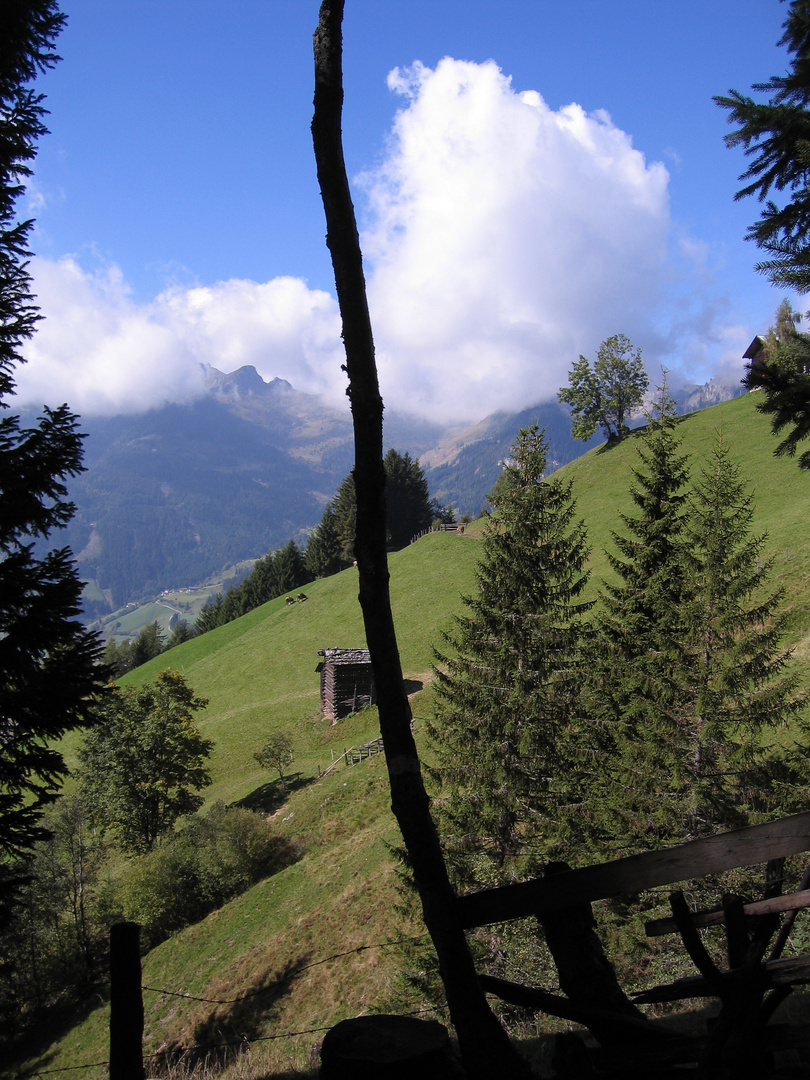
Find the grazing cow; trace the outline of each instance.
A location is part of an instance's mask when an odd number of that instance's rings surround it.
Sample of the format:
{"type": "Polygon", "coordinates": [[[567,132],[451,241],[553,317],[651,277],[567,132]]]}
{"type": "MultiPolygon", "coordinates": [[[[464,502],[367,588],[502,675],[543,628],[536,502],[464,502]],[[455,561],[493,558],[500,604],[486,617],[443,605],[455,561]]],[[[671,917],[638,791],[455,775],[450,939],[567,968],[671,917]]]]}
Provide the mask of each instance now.
{"type": "Polygon", "coordinates": [[[291,605],[295,603],[295,599],[291,596],[287,596],[285,602],[287,606],[291,605]]]}
{"type": "Polygon", "coordinates": [[[463,523],[458,525],[456,531],[458,536],[459,535],[463,535],[465,530],[465,527],[463,523]]]}
{"type": "Polygon", "coordinates": [[[307,597],[303,592],[299,592],[295,600],[299,602],[304,601],[308,598],[307,597]]]}

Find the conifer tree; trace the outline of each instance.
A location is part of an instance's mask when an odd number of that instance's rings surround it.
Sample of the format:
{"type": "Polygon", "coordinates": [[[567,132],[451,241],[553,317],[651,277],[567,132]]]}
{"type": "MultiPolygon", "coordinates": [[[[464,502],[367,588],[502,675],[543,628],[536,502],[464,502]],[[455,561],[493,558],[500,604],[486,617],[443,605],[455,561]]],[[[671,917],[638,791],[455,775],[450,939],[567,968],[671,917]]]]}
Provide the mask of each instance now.
{"type": "Polygon", "coordinates": [[[297,588],[305,583],[307,579],[303,554],[292,539],[287,545],[276,552],[273,558],[273,572],[269,590],[263,598],[261,603],[297,588]]]}
{"type": "Polygon", "coordinates": [[[481,866],[472,873],[469,852],[486,852],[492,877],[497,880],[528,834],[550,847],[558,830],[554,778],[564,771],[565,730],[578,708],[578,688],[581,680],[580,647],[588,604],[579,598],[587,580],[585,526],[574,522],[575,507],[570,484],[553,477],[545,480],[546,444],[536,426],[519,432],[494,516],[486,527],[474,594],[464,599],[468,612],[458,618],[442,653],[438,653],[438,703],[430,730],[438,764],[432,774],[441,787],[436,805],[447,853],[461,879],[480,878],[481,866]]]}
{"type": "Polygon", "coordinates": [[[103,686],[103,674],[97,666],[100,648],[78,620],[82,587],[71,552],[65,547],[42,553],[34,545],[52,537],[73,515],[74,507],[67,497],[67,482],[82,470],[82,441],[77,419],[65,405],[46,409],[33,427],[23,428],[20,417],[9,412],[16,364],[24,362],[23,345],[34,333],[40,316],[31,291],[29,242],[33,221],[16,219],[15,206],[30,173],[38,137],[45,133],[43,97],[30,86],[34,79],[58,61],[53,46],[66,18],[53,0],[6,0],[0,9],[0,400],[0,729],[3,738],[0,759],[0,878],[13,875],[44,830],[39,826],[40,809],[54,798],[68,769],[55,744],[65,733],[89,721],[91,696],[103,686]]]}
{"type": "Polygon", "coordinates": [[[415,535],[431,526],[434,508],[430,499],[427,479],[417,459],[412,459],[407,450],[402,456],[393,448],[388,451],[383,462],[386,478],[386,524],[389,542],[395,548],[400,548],[408,544],[415,535]]]}
{"type": "MultiPolygon", "coordinates": [[[[755,91],[770,94],[765,103],[731,89],[728,95],[715,97],[715,102],[728,111],[728,121],[738,127],[724,139],[728,147],[743,147],[752,164],[739,178],[748,183],[735,194],[735,201],[753,195],[766,204],[757,221],[749,227],[746,238],[754,241],[769,257],[755,265],[757,270],[766,275],[775,286],[793,289],[803,294],[810,292],[810,189],[808,182],[810,155],[810,0],[792,0],[779,44],[786,47],[791,59],[787,72],[752,87],[755,91]]],[[[758,409],[771,415],[774,433],[792,428],[774,453],[794,455],[798,442],[810,436],[810,369],[807,338],[791,326],[780,344],[779,357],[770,348],[764,361],[746,376],[749,387],[757,386],[764,391],[758,409]]],[[[810,469],[810,450],[799,456],[799,468],[810,469]]]]}
{"type": "Polygon", "coordinates": [[[752,163],[739,178],[748,183],[735,194],[735,201],[753,195],[766,204],[758,221],[749,227],[747,236],[770,256],[755,268],[767,275],[774,285],[810,292],[810,191],[808,187],[808,166],[810,162],[810,20],[810,0],[792,0],[779,44],[786,47],[792,58],[787,72],[753,86],[754,91],[771,94],[767,102],[760,102],[735,90],[713,99],[719,106],[727,110],[729,123],[737,125],[736,130],[724,138],[730,148],[741,146],[752,163]],[[781,206],[776,203],[777,193],[788,193],[781,206]]]}
{"type": "Polygon", "coordinates": [[[602,858],[629,848],[664,846],[678,836],[690,780],[680,737],[680,718],[685,707],[680,675],[684,661],[683,610],[687,594],[683,542],[689,469],[675,429],[674,404],[663,386],[655,410],[639,442],[640,465],[632,470],[636,482],[630,491],[638,513],[621,516],[628,533],[612,535],[619,553],[607,555],[619,580],[604,585],[603,606],[597,619],[589,681],[590,736],[598,765],[587,778],[588,795],[584,799],[594,814],[581,822],[602,858]]]}
{"type": "Polygon", "coordinates": [[[168,650],[186,642],[194,636],[194,630],[190,628],[186,619],[178,619],[174,626],[166,643],[164,651],[168,650]]]}
{"type": "MultiPolygon", "coordinates": [[[[789,301],[784,299],[777,310],[775,323],[765,337],[764,359],[759,358],[747,367],[744,383],[750,390],[759,389],[764,392],[757,397],[756,407],[758,411],[771,417],[771,427],[774,434],[779,435],[787,428],[787,434],[774,450],[775,456],[795,456],[800,442],[810,437],[810,335],[798,329],[802,317],[793,311],[789,301]]],[[[810,469],[810,449],[799,455],[798,464],[801,469],[810,469]]]]}
{"type": "Polygon", "coordinates": [[[305,554],[305,566],[307,574],[312,578],[326,577],[338,572],[344,567],[341,558],[340,543],[335,522],[335,513],[330,504],[326,509],[320,523],[310,537],[305,554]]]}
{"type": "Polygon", "coordinates": [[[331,503],[334,514],[334,524],[340,547],[340,557],[344,566],[351,565],[354,559],[354,549],[356,529],[356,517],[357,513],[356,498],[353,474],[349,473],[341,483],[331,503]]]}
{"type": "Polygon", "coordinates": [[[763,811],[796,812],[805,799],[807,776],[796,774],[791,763],[807,754],[808,732],[803,714],[807,696],[798,692],[797,674],[788,669],[790,654],[779,647],[785,628],[785,614],[780,612],[783,590],[766,591],[766,581],[774,560],[761,559],[766,535],[751,536],[752,501],[721,432],[716,439],[710,463],[694,486],[685,543],[690,600],[685,610],[689,655],[687,674],[691,707],[683,722],[692,746],[684,748],[692,759],[693,782],[687,831],[690,836],[743,825],[763,811]],[[772,736],[776,730],[791,732],[791,742],[777,749],[772,736]]]}

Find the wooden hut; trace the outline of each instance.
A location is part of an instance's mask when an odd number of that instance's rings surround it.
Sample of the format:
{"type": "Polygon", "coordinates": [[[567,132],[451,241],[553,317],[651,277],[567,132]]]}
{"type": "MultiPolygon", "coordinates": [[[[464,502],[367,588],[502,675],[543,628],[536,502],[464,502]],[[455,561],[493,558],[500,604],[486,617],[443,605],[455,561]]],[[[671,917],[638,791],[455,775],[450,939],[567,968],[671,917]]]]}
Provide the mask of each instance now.
{"type": "Polygon", "coordinates": [[[323,714],[334,722],[364,706],[376,703],[376,693],[369,651],[365,649],[349,649],[331,648],[317,651],[323,659],[316,669],[320,674],[320,687],[321,707],[323,714]]]}

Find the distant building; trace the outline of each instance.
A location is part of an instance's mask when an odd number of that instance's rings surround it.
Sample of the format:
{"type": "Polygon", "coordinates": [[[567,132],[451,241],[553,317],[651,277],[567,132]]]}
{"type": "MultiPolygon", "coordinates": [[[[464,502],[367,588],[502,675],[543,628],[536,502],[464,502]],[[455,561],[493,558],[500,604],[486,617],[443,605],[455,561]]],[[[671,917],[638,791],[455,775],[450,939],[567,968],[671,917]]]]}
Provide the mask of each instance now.
{"type": "Polygon", "coordinates": [[[320,674],[320,701],[323,714],[335,722],[367,705],[376,704],[376,693],[369,651],[365,649],[349,649],[331,648],[318,651],[318,655],[325,659],[315,668],[320,674]]]}
{"type": "Polygon", "coordinates": [[[758,334],[752,341],[746,350],[743,355],[743,359],[748,361],[750,375],[747,376],[746,383],[750,389],[757,389],[758,383],[756,372],[757,367],[765,361],[767,353],[767,347],[765,339],[758,334]]]}

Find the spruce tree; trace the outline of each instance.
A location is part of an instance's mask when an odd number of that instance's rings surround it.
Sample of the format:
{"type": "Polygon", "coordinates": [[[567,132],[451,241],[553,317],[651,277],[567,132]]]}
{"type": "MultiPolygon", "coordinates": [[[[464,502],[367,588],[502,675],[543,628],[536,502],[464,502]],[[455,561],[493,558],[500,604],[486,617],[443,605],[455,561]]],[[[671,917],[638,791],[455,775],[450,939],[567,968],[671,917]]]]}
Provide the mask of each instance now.
{"type": "MultiPolygon", "coordinates": [[[[763,392],[757,396],[756,406],[758,411],[771,417],[771,428],[775,436],[787,429],[787,433],[774,450],[775,456],[795,456],[800,443],[810,436],[810,335],[797,329],[802,317],[793,312],[790,302],[784,299],[777,310],[775,325],[771,327],[765,338],[764,359],[760,357],[747,367],[744,381],[749,390],[758,389],[763,392]]],[[[810,469],[810,449],[799,455],[798,464],[801,469],[810,469]]]]}
{"type": "Polygon", "coordinates": [[[493,517],[486,527],[474,594],[465,598],[466,613],[456,619],[442,652],[437,652],[438,702],[430,730],[437,763],[432,776],[441,787],[435,804],[447,853],[461,880],[497,880],[512,872],[511,861],[530,836],[532,846],[550,850],[560,829],[555,780],[565,769],[565,731],[577,712],[581,677],[580,648],[588,604],[580,598],[587,579],[585,526],[574,521],[575,507],[570,484],[553,477],[545,480],[546,444],[536,426],[519,432],[493,517]],[[469,854],[485,855],[485,864],[469,859],[469,854]]]}
{"type": "Polygon", "coordinates": [[[305,554],[305,566],[307,574],[310,578],[317,578],[329,576],[338,572],[343,568],[340,550],[340,543],[336,527],[334,512],[330,504],[326,509],[320,523],[310,537],[305,554]]]}
{"type": "Polygon", "coordinates": [[[774,285],[810,292],[810,192],[807,187],[810,156],[810,0],[792,0],[779,44],[786,47],[792,58],[787,72],[753,86],[754,91],[771,95],[767,102],[758,101],[735,90],[713,100],[728,112],[728,121],[738,127],[724,139],[728,147],[743,147],[752,164],[739,178],[748,183],[735,194],[736,201],[754,194],[765,206],[758,221],[749,227],[747,236],[768,254],[769,258],[757,265],[756,269],[767,275],[774,285]],[[783,193],[788,193],[781,206],[773,200],[783,193]]]}
{"type": "Polygon", "coordinates": [[[581,842],[593,844],[601,858],[639,848],[664,846],[679,839],[684,803],[691,786],[690,765],[682,755],[681,722],[685,702],[681,676],[684,659],[683,611],[688,589],[683,558],[683,541],[689,468],[676,431],[674,404],[663,386],[646,430],[639,437],[639,465],[632,470],[635,481],[630,493],[638,513],[621,517],[628,532],[612,536],[619,553],[607,555],[618,580],[604,585],[603,604],[596,622],[588,686],[589,736],[594,767],[583,780],[583,804],[589,812],[579,824],[590,833],[581,842]]]}
{"type": "MultiPolygon", "coordinates": [[[[769,257],[755,265],[774,285],[795,290],[803,294],[810,292],[810,189],[808,182],[810,155],[810,0],[792,0],[779,44],[786,47],[792,59],[786,73],[754,85],[753,90],[770,95],[765,103],[731,89],[728,95],[715,97],[715,102],[728,111],[728,121],[738,127],[724,139],[729,147],[743,147],[752,164],[739,178],[748,183],[735,194],[736,201],[754,194],[765,206],[756,222],[749,227],[746,238],[754,241],[769,257]]],[[[810,436],[810,370],[807,338],[791,327],[780,344],[780,357],[770,349],[764,361],[747,375],[748,387],[757,386],[764,392],[757,408],[771,415],[774,434],[785,428],[792,429],[774,452],[794,456],[798,442],[810,436]]],[[[810,469],[810,450],[799,456],[799,468],[810,469]]]]}
{"type": "Polygon", "coordinates": [[[100,647],[78,620],[82,587],[70,550],[61,547],[42,554],[44,543],[70,520],[75,508],[67,497],[67,482],[82,470],[82,441],[77,419],[65,405],[46,409],[33,427],[24,428],[19,417],[8,412],[14,391],[14,367],[24,361],[23,344],[33,336],[40,316],[31,291],[28,245],[33,221],[16,219],[15,203],[24,190],[39,136],[45,133],[43,99],[29,84],[59,60],[52,48],[65,20],[54,0],[6,0],[0,10],[0,300],[0,664],[2,752],[0,756],[0,878],[12,877],[37,839],[45,834],[39,823],[41,808],[54,798],[68,769],[55,744],[66,733],[90,720],[91,698],[103,685],[103,673],[97,666],[100,647]]]}
{"type": "Polygon", "coordinates": [[[807,757],[808,731],[803,715],[807,696],[797,691],[798,675],[789,669],[790,654],[780,647],[786,616],[780,609],[784,591],[765,589],[773,561],[762,558],[766,535],[751,536],[752,498],[720,432],[714,445],[711,462],[693,488],[685,548],[690,600],[685,610],[689,655],[687,671],[690,710],[683,719],[694,776],[689,817],[685,825],[689,836],[745,825],[762,813],[797,812],[806,799],[806,776],[796,774],[794,763],[807,757]]]}
{"type": "Polygon", "coordinates": [[[400,548],[408,544],[415,535],[429,528],[433,519],[434,508],[430,499],[427,479],[417,459],[412,459],[407,451],[403,456],[392,448],[388,451],[383,462],[386,479],[385,495],[386,501],[386,524],[389,543],[395,548],[400,548]]]}
{"type": "Polygon", "coordinates": [[[355,542],[357,509],[355,488],[353,474],[349,473],[341,483],[331,503],[334,514],[334,524],[339,543],[340,557],[344,566],[351,565],[354,559],[354,548],[355,542]]]}

